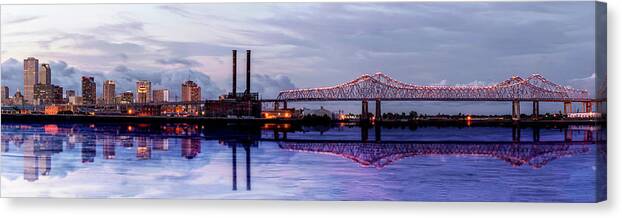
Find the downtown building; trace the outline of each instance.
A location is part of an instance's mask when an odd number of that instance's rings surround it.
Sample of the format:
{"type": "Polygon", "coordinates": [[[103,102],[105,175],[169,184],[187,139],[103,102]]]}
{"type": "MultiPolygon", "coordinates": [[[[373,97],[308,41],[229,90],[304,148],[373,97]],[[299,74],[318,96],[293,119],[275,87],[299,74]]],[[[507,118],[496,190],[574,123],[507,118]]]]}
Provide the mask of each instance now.
{"type": "Polygon", "coordinates": [[[115,95],[116,97],[115,88],[116,86],[115,81],[111,80],[105,80],[103,86],[103,104],[109,105],[111,104],[115,104],[115,95]]]}
{"type": "Polygon", "coordinates": [[[33,57],[29,57],[23,61],[23,70],[24,76],[23,74],[24,84],[24,91],[23,95],[25,103],[32,103],[34,99],[34,86],[38,83],[39,67],[39,60],[33,57]]]}
{"type": "Polygon", "coordinates": [[[10,97],[9,96],[9,88],[6,86],[2,86],[2,89],[0,90],[1,102],[4,106],[4,104],[9,104],[10,97]]]}
{"type": "Polygon", "coordinates": [[[182,102],[187,102],[200,101],[201,99],[201,88],[195,82],[188,80],[183,83],[181,88],[182,96],[182,102]]]}
{"type": "Polygon", "coordinates": [[[169,102],[169,90],[167,89],[159,89],[157,90],[153,90],[153,101],[154,103],[169,102]]]}
{"type": "Polygon", "coordinates": [[[96,103],[96,85],[95,81],[93,77],[90,77],[82,76],[81,80],[82,96],[82,104],[89,105],[95,105],[96,103]]]}
{"type": "Polygon", "coordinates": [[[140,80],[136,82],[136,96],[135,103],[148,103],[152,101],[151,96],[151,82],[147,80],[140,80]]]}
{"type": "Polygon", "coordinates": [[[133,91],[127,91],[122,93],[118,96],[117,97],[116,103],[119,104],[131,104],[133,102],[134,96],[132,92],[133,91]]]}
{"type": "Polygon", "coordinates": [[[46,63],[42,64],[41,63],[38,74],[37,83],[42,84],[51,84],[51,69],[49,64],[44,64],[46,63]]]}
{"type": "Polygon", "coordinates": [[[35,105],[64,104],[63,93],[63,88],[59,86],[51,84],[45,84],[39,83],[34,86],[34,99],[32,103],[35,105]]]}

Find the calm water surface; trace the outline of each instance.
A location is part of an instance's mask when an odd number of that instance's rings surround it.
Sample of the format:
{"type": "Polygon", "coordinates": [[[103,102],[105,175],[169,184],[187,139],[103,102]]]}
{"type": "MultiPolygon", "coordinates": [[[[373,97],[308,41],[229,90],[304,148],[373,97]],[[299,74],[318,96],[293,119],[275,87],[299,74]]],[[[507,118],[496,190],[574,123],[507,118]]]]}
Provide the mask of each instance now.
{"type": "Polygon", "coordinates": [[[267,125],[260,127],[213,127],[190,124],[36,124],[2,123],[2,160],[1,189],[3,197],[171,198],[210,199],[286,199],[309,200],[405,200],[428,201],[496,201],[593,202],[606,197],[606,161],[605,128],[600,126],[571,126],[560,128],[448,127],[390,128],[363,128],[352,126],[314,127],[294,127],[287,125],[267,125]]]}

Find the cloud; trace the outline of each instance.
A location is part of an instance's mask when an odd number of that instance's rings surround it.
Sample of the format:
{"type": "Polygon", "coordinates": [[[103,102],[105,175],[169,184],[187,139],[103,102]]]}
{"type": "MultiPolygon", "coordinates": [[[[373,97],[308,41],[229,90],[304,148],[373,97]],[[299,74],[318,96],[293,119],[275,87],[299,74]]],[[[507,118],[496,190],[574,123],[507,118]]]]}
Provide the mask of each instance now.
{"type": "Polygon", "coordinates": [[[1,75],[1,82],[3,86],[9,87],[11,94],[15,92],[17,88],[23,91],[23,63],[13,58],[10,58],[5,61],[1,63],[0,73],[1,75]]]}
{"type": "Polygon", "coordinates": [[[252,80],[251,89],[260,93],[263,98],[267,98],[269,99],[277,97],[280,91],[285,90],[293,89],[296,87],[289,77],[282,75],[278,75],[274,76],[262,74],[252,74],[252,80]]]}
{"type": "Polygon", "coordinates": [[[184,17],[191,17],[192,15],[193,14],[189,11],[177,6],[168,4],[166,5],[162,5],[158,7],[159,9],[164,10],[177,15],[184,17]]]}
{"type": "Polygon", "coordinates": [[[39,19],[43,17],[44,16],[19,16],[21,17],[17,17],[10,19],[6,20],[4,23],[8,25],[12,24],[16,24],[23,23],[39,19]]]}
{"type": "Polygon", "coordinates": [[[202,64],[194,60],[183,58],[169,58],[167,59],[157,59],[156,62],[160,64],[167,65],[180,65],[184,67],[191,67],[198,66],[202,66],[202,64]]]}

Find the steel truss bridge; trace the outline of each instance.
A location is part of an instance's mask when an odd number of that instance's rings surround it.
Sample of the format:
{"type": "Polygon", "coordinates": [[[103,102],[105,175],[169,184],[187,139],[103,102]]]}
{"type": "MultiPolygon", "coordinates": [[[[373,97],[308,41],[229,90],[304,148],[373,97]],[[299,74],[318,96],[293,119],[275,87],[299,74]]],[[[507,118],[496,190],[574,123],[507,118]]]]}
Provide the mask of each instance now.
{"type": "Polygon", "coordinates": [[[282,102],[285,108],[288,102],[327,101],[362,101],[362,115],[366,116],[368,112],[368,100],[376,101],[376,117],[379,118],[381,101],[512,101],[513,118],[520,118],[520,101],[532,101],[536,118],[539,112],[539,102],[564,102],[564,114],[572,111],[572,102],[583,102],[583,111],[592,111],[592,102],[600,102],[589,98],[588,90],[581,90],[562,86],[547,80],[539,74],[532,75],[524,79],[516,76],[494,85],[484,86],[430,86],[411,84],[396,80],[380,72],[379,72],[372,75],[366,74],[348,82],[333,86],[327,87],[299,89],[281,91],[276,99],[263,101],[275,101],[275,109],[279,107],[277,103],[282,102]]]}

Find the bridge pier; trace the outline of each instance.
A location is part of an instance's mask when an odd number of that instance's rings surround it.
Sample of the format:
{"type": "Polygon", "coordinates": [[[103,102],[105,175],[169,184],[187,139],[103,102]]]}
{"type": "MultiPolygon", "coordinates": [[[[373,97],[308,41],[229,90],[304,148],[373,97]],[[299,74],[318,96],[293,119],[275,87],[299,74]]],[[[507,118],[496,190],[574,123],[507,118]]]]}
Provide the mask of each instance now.
{"type": "Polygon", "coordinates": [[[251,190],[251,165],[250,167],[251,156],[250,151],[251,153],[250,147],[251,149],[250,145],[244,145],[244,147],[246,155],[246,188],[247,190],[251,190]]]}
{"type": "Polygon", "coordinates": [[[533,140],[533,142],[539,142],[540,140],[540,128],[538,127],[534,127],[532,128],[533,132],[532,134],[533,140]]]}
{"type": "Polygon", "coordinates": [[[287,109],[287,101],[283,101],[283,109],[287,109]]]}
{"type": "Polygon", "coordinates": [[[568,142],[571,141],[572,141],[572,130],[568,129],[570,128],[565,128],[564,131],[564,141],[568,142]]]}
{"type": "Polygon", "coordinates": [[[368,122],[369,120],[368,113],[369,115],[368,106],[368,102],[367,100],[363,100],[362,103],[362,108],[360,118],[361,122],[368,122]]]}
{"type": "Polygon", "coordinates": [[[566,101],[564,102],[563,111],[563,115],[567,115],[568,113],[572,113],[572,102],[568,101],[566,101]]]}
{"type": "Polygon", "coordinates": [[[533,106],[532,111],[532,119],[534,120],[538,120],[539,118],[539,101],[533,101],[532,106],[533,106]]]}
{"type": "Polygon", "coordinates": [[[520,107],[520,101],[516,100],[513,100],[512,103],[512,120],[516,121],[520,120],[520,114],[521,116],[520,107]]]}
{"type": "Polygon", "coordinates": [[[280,106],[278,101],[275,101],[274,104],[274,109],[275,111],[279,109],[280,106]]]}
{"type": "Polygon", "coordinates": [[[369,129],[368,131],[367,125],[363,125],[359,128],[361,128],[361,141],[366,142],[368,141],[369,129]]]}
{"type": "Polygon", "coordinates": [[[515,142],[520,142],[521,138],[521,130],[519,126],[513,126],[512,129],[512,141],[515,142]]]}
{"type": "Polygon", "coordinates": [[[236,145],[233,145],[232,148],[232,190],[237,190],[237,156],[236,145]]]}
{"type": "Polygon", "coordinates": [[[588,141],[589,142],[593,141],[593,132],[589,130],[584,130],[584,141],[588,141]]]}
{"type": "Polygon", "coordinates": [[[375,122],[380,122],[382,121],[381,104],[381,100],[379,99],[374,100],[376,101],[375,112],[375,122]]]}
{"type": "Polygon", "coordinates": [[[592,102],[588,102],[590,101],[586,102],[583,102],[582,104],[582,108],[583,110],[582,111],[586,113],[591,112],[592,112],[592,102]]]}
{"type": "Polygon", "coordinates": [[[375,125],[375,142],[380,143],[381,141],[381,126],[379,125],[375,125]]]}

